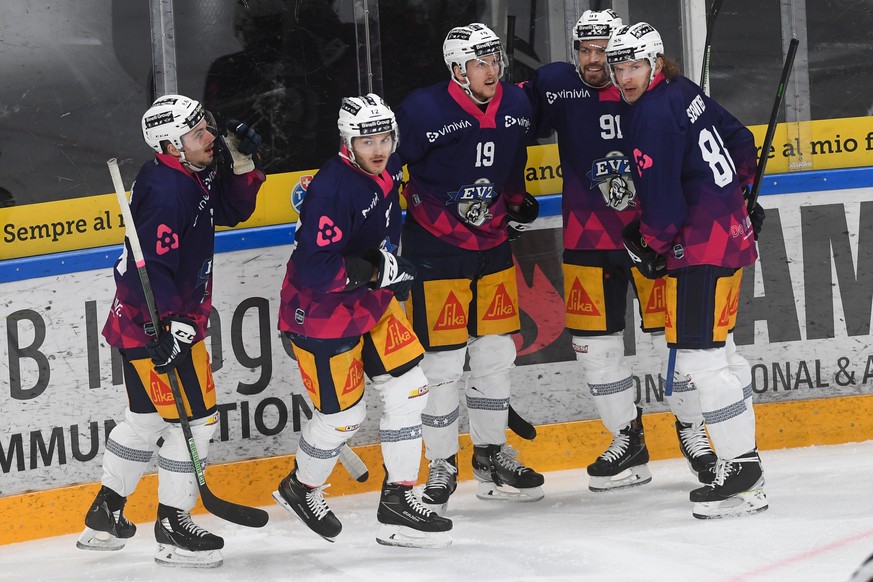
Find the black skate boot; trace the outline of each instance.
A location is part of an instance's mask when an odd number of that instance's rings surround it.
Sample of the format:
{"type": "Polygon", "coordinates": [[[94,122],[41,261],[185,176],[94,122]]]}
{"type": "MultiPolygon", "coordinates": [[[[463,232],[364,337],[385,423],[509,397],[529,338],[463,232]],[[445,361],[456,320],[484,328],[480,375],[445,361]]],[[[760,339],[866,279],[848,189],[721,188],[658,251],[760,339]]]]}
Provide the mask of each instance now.
{"type": "Polygon", "coordinates": [[[387,478],[383,483],[377,517],[381,527],[376,539],[379,544],[404,547],[430,548],[445,547],[451,544],[451,538],[448,533],[453,527],[452,520],[440,516],[423,505],[415,495],[412,486],[400,484],[388,483],[387,478]]]}
{"type": "Polygon", "coordinates": [[[123,513],[126,499],[108,487],[102,486],[86,515],[85,520],[86,528],[77,541],[77,547],[81,549],[102,551],[111,550],[118,550],[124,547],[126,539],[130,538],[136,533],[136,526],[127,520],[123,513]]]}
{"type": "Polygon", "coordinates": [[[334,542],[334,538],[342,531],[342,525],[330,509],[323,497],[323,492],[330,484],[317,487],[310,487],[301,483],[296,476],[297,470],[296,465],[294,470],[284,479],[280,482],[279,489],[271,494],[278,504],[296,516],[308,526],[311,530],[330,542],[334,542]]]}
{"type": "Polygon", "coordinates": [[[456,455],[452,456],[446,459],[435,459],[429,462],[429,476],[422,495],[422,502],[432,510],[442,515],[446,509],[449,498],[457,487],[457,472],[456,455]]]}
{"type": "Polygon", "coordinates": [[[158,549],[155,555],[155,560],[157,564],[179,567],[210,568],[221,566],[223,562],[221,551],[225,541],[220,537],[209,532],[193,522],[188,511],[159,504],[155,526],[155,537],[158,543],[158,549]]]}
{"type": "Polygon", "coordinates": [[[717,457],[711,446],[703,423],[683,423],[677,419],[675,424],[680,447],[683,455],[686,459],[692,472],[697,476],[700,483],[707,484],[712,483],[715,477],[715,469],[717,457]]]}
{"type": "Polygon", "coordinates": [[[647,466],[649,455],[646,445],[641,418],[642,410],[638,408],[637,418],[619,432],[614,438],[608,449],[593,463],[587,467],[587,471],[590,477],[589,484],[589,490],[599,492],[641,485],[651,482],[651,474],[647,466]]]}
{"type": "Polygon", "coordinates": [[[767,510],[768,504],[763,489],[764,481],[762,469],[757,450],[753,450],[731,460],[717,459],[715,478],[712,484],[691,491],[690,500],[694,503],[693,516],[699,519],[709,519],[747,515],[767,510]]]}
{"type": "Polygon", "coordinates": [[[479,483],[476,497],[485,500],[537,501],[543,498],[544,494],[541,487],[544,482],[544,476],[516,460],[519,452],[507,444],[499,445],[493,445],[475,446],[472,461],[474,476],[479,483]],[[515,489],[506,489],[505,485],[515,489]]]}

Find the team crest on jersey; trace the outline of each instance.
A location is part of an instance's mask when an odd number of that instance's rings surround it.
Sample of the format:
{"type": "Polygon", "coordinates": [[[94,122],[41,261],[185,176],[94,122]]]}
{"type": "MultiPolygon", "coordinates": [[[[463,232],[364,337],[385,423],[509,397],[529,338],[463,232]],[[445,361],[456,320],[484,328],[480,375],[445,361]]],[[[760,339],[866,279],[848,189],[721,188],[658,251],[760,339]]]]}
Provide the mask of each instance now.
{"type": "Polygon", "coordinates": [[[313,178],[313,175],[302,175],[293,189],[291,193],[291,204],[295,211],[299,214],[301,205],[304,197],[313,178]]]}
{"type": "Polygon", "coordinates": [[[457,192],[448,192],[448,200],[446,204],[456,204],[459,215],[466,222],[475,226],[481,226],[484,222],[492,217],[488,209],[490,201],[496,196],[495,185],[486,178],[480,178],[473,184],[461,186],[457,192]]]}
{"type": "Polygon", "coordinates": [[[636,198],[635,187],[631,176],[630,163],[627,157],[619,151],[608,152],[605,157],[593,160],[591,170],[585,175],[590,179],[592,186],[598,187],[607,206],[617,211],[621,211],[636,206],[636,198]]]}

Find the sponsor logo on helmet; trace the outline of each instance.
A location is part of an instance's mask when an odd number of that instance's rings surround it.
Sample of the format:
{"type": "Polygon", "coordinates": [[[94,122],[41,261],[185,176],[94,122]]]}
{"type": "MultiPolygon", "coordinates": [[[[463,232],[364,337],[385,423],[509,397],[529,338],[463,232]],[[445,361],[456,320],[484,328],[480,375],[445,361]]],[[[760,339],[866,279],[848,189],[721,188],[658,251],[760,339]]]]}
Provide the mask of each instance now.
{"type": "Polygon", "coordinates": [[[341,106],[341,109],[355,115],[361,110],[361,106],[357,104],[353,101],[349,99],[343,99],[341,106]]]}
{"type": "Polygon", "coordinates": [[[634,27],[631,27],[627,32],[637,38],[641,38],[647,34],[654,32],[654,28],[650,25],[646,23],[642,23],[634,27]]]}
{"type": "Polygon", "coordinates": [[[588,38],[608,38],[610,35],[610,23],[604,23],[596,24],[590,23],[588,24],[583,24],[576,27],[576,36],[581,39],[588,38]]]}
{"type": "Polygon", "coordinates": [[[611,64],[637,60],[636,53],[636,49],[632,47],[609,51],[607,57],[608,64],[611,64]]]}
{"type": "Polygon", "coordinates": [[[502,50],[501,44],[499,39],[495,39],[490,41],[476,45],[473,48],[474,52],[477,57],[499,52],[502,50]]]}
{"type": "Polygon", "coordinates": [[[460,28],[456,29],[453,29],[448,35],[446,40],[469,40],[472,34],[472,30],[467,28],[460,28]]]}
{"type": "Polygon", "coordinates": [[[377,120],[367,121],[359,123],[358,127],[361,135],[371,135],[393,131],[393,124],[391,119],[379,119],[377,120]]]}
{"type": "Polygon", "coordinates": [[[202,105],[196,108],[184,121],[185,125],[190,128],[194,128],[205,116],[205,111],[202,105]]]}
{"type": "Polygon", "coordinates": [[[152,128],[161,125],[173,122],[174,116],[171,111],[166,111],[147,117],[144,121],[146,128],[152,128]]]}

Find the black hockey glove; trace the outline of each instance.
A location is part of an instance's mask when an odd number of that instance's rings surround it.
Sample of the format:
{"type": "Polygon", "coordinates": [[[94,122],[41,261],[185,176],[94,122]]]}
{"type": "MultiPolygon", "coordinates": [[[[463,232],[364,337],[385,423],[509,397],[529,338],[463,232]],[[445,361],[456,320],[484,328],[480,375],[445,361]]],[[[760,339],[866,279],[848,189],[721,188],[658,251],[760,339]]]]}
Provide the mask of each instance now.
{"type": "Polygon", "coordinates": [[[196,323],[191,319],[180,316],[172,316],[161,320],[161,329],[157,339],[153,340],[147,344],[146,348],[158,373],[165,374],[175,368],[189,357],[191,345],[196,334],[196,323]]]}
{"type": "Polygon", "coordinates": [[[657,279],[666,275],[666,258],[661,254],[657,253],[648,246],[640,232],[640,220],[634,220],[624,228],[622,234],[624,245],[631,258],[642,275],[649,279],[657,279]]]}
{"type": "Polygon", "coordinates": [[[245,123],[232,119],[226,123],[227,136],[219,136],[216,141],[218,148],[219,166],[227,169],[238,175],[245,174],[254,170],[256,166],[255,158],[259,156],[258,152],[262,140],[260,135],[245,123]]]}
{"type": "Polygon", "coordinates": [[[402,257],[394,255],[384,249],[371,249],[364,252],[363,257],[372,263],[376,268],[376,280],[370,284],[372,288],[385,288],[391,290],[399,301],[407,301],[416,273],[414,266],[407,260],[402,257]]]}
{"type": "MultiPolygon", "coordinates": [[[[753,228],[754,240],[758,241],[759,234],[762,229],[765,218],[765,211],[756,200],[754,205],[749,212],[749,217],[753,228]]],[[[751,186],[746,186],[743,190],[743,194],[744,200],[748,202],[751,196],[751,186]]]]}
{"type": "Polygon", "coordinates": [[[529,193],[525,192],[524,198],[517,213],[507,206],[507,215],[508,219],[507,228],[507,232],[509,241],[513,241],[519,238],[524,231],[529,229],[538,216],[539,210],[539,204],[535,197],[529,193]]]}

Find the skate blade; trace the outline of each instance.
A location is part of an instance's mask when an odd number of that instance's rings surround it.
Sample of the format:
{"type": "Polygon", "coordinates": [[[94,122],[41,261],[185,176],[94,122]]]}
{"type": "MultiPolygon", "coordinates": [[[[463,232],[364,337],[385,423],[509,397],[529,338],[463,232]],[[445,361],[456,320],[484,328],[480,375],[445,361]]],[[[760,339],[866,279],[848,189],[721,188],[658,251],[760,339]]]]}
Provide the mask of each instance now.
{"type": "Polygon", "coordinates": [[[652,478],[651,472],[646,465],[640,465],[625,470],[611,477],[590,476],[589,483],[589,490],[593,492],[602,492],[633,487],[643,485],[651,482],[652,478]]]}
{"type": "Polygon", "coordinates": [[[717,519],[752,515],[765,511],[769,507],[765,493],[762,489],[753,489],[733,496],[721,501],[705,502],[694,502],[692,516],[698,519],[717,519]]]}
{"type": "Polygon", "coordinates": [[[154,557],[156,563],[163,566],[186,568],[217,568],[223,564],[223,557],[220,550],[195,551],[189,551],[167,544],[159,544],[154,557]]]}
{"type": "Polygon", "coordinates": [[[387,546],[417,548],[431,549],[442,548],[450,546],[452,542],[450,532],[422,532],[405,526],[382,524],[376,538],[378,544],[387,546]]]}
{"type": "Polygon", "coordinates": [[[278,505],[283,508],[289,513],[303,523],[311,531],[328,542],[335,543],[335,538],[325,536],[311,529],[307,523],[299,516],[292,506],[287,503],[278,490],[272,493],[272,496],[278,505]]]}
{"type": "Polygon", "coordinates": [[[115,537],[107,532],[97,531],[87,527],[77,540],[76,545],[79,549],[95,551],[116,551],[122,549],[125,545],[125,540],[115,537]]]}
{"type": "Polygon", "coordinates": [[[544,493],[541,487],[537,487],[521,489],[517,489],[506,486],[499,486],[492,482],[483,482],[479,481],[476,497],[482,500],[491,500],[521,502],[531,502],[538,501],[544,498],[544,493]]]}

